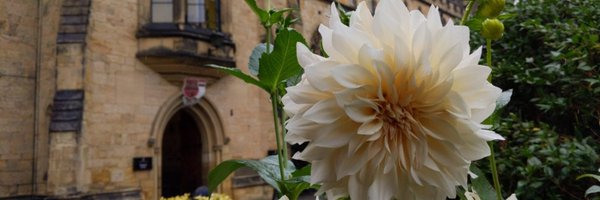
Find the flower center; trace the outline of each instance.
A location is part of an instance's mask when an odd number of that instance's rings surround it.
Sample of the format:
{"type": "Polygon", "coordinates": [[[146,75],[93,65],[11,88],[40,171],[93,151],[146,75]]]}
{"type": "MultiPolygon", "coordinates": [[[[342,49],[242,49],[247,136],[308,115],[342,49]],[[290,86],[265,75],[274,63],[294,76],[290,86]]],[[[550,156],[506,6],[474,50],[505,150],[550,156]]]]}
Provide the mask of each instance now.
{"type": "Polygon", "coordinates": [[[412,108],[407,106],[403,106],[387,103],[389,102],[382,102],[378,105],[379,109],[378,117],[383,120],[384,124],[384,134],[411,134],[411,130],[413,125],[417,123],[413,116],[414,116],[414,112],[412,108]]]}
{"type": "Polygon", "coordinates": [[[405,170],[408,170],[408,166],[419,167],[423,164],[424,151],[426,153],[426,144],[424,144],[424,135],[420,134],[419,127],[419,123],[415,118],[415,110],[409,106],[404,106],[388,103],[390,102],[378,102],[379,111],[377,117],[383,121],[383,125],[381,131],[382,135],[380,142],[384,143],[385,149],[394,157],[399,160],[405,170]]]}

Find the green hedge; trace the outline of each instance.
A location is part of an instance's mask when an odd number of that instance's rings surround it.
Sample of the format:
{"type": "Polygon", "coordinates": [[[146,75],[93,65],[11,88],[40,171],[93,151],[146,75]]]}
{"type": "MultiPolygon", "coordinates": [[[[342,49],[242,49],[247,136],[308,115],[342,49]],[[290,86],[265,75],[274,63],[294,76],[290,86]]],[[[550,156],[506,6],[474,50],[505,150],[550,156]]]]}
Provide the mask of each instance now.
{"type": "MultiPolygon", "coordinates": [[[[517,15],[504,21],[506,31],[503,38],[493,44],[494,66],[493,83],[505,90],[513,89],[512,101],[502,110],[496,131],[507,138],[495,146],[501,180],[505,197],[515,191],[519,199],[584,199],[585,190],[595,182],[587,180],[574,180],[577,176],[586,173],[596,173],[600,165],[597,153],[600,149],[600,77],[599,73],[600,51],[599,37],[600,33],[600,0],[521,0],[516,4],[507,0],[505,12],[517,15]]],[[[478,33],[473,33],[472,39],[474,48],[485,44],[478,33]]],[[[477,163],[486,171],[488,166],[485,160],[477,163]]]]}
{"type": "MultiPolygon", "coordinates": [[[[494,84],[504,89],[514,89],[514,94],[511,102],[504,111],[516,113],[526,120],[539,121],[551,124],[558,132],[600,138],[600,76],[599,72],[600,52],[599,36],[600,32],[600,0],[522,0],[516,5],[507,0],[506,12],[517,16],[504,20],[506,32],[501,40],[493,44],[494,56],[494,84]]],[[[476,47],[483,44],[482,39],[478,38],[474,42],[476,47]]]]}

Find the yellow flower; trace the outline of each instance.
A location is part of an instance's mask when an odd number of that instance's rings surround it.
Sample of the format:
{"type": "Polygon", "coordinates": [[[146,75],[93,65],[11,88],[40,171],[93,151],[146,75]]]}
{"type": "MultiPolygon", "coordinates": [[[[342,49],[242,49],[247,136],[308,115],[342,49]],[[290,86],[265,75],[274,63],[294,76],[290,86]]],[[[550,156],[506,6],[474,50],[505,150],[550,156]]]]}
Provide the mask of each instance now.
{"type": "Polygon", "coordinates": [[[216,193],[212,193],[210,198],[205,196],[200,196],[193,198],[196,200],[233,200],[228,195],[216,193]]]}
{"type": "Polygon", "coordinates": [[[185,193],[185,194],[177,196],[167,198],[163,197],[160,198],[160,200],[189,200],[189,195],[190,195],[189,193],[185,193]]]}
{"type": "Polygon", "coordinates": [[[381,0],[373,17],[363,1],[351,17],[349,27],[340,22],[336,8],[332,5],[329,25],[318,27],[323,39],[323,47],[330,57],[326,58],[313,54],[302,44],[297,45],[298,59],[306,74],[298,85],[288,88],[288,93],[283,98],[286,111],[291,117],[286,126],[289,132],[286,140],[291,143],[309,143],[305,150],[294,157],[312,163],[311,182],[321,184],[320,192],[326,192],[331,199],[348,195],[353,199],[443,199],[456,196],[456,185],[466,186],[470,162],[489,156],[490,152],[487,141],[503,138],[480,123],[495,110],[495,101],[502,91],[487,81],[491,68],[477,64],[481,54],[481,47],[471,54],[469,47],[469,28],[452,24],[442,25],[437,7],[431,7],[426,18],[420,11],[409,11],[401,0],[381,0]]]}
{"type": "MultiPolygon", "coordinates": [[[[225,194],[213,193],[210,198],[205,196],[197,196],[192,199],[199,200],[233,200],[229,196],[225,194]]],[[[185,194],[177,196],[167,198],[163,197],[160,198],[160,200],[188,200],[190,199],[190,195],[189,193],[185,193],[185,194]]]]}

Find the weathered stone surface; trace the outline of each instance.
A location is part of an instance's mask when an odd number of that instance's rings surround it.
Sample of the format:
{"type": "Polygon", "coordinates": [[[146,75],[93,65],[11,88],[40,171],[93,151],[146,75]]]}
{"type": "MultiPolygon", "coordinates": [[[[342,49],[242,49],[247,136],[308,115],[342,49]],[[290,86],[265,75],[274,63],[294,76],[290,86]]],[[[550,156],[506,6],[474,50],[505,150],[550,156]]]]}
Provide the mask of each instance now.
{"type": "Polygon", "coordinates": [[[90,10],[90,0],[64,0],[62,7],[60,22],[59,33],[57,39],[57,43],[84,43],[87,32],[87,27],[90,10]]]}
{"type": "Polygon", "coordinates": [[[61,13],[62,11],[61,15],[65,16],[80,15],[87,15],[89,12],[89,7],[78,7],[80,6],[74,7],[70,7],[71,6],[67,7],[63,7],[61,13]]]}
{"type": "Polygon", "coordinates": [[[63,24],[61,27],[60,33],[76,33],[80,34],[82,33],[86,33],[87,29],[87,25],[71,24],[63,24]]]}
{"type": "Polygon", "coordinates": [[[37,1],[4,0],[0,2],[0,95],[0,141],[0,197],[24,195],[31,193],[31,188],[33,172],[32,165],[33,161],[34,131],[34,109],[36,56],[37,26],[36,15],[37,1]]]}
{"type": "Polygon", "coordinates": [[[58,35],[57,42],[60,43],[81,43],[85,41],[85,38],[86,34],[82,33],[76,33],[71,34],[62,34],[58,35]]]}
{"type": "Polygon", "coordinates": [[[91,0],[64,0],[63,5],[63,6],[67,7],[68,6],[89,6],[91,2],[91,0]]]}
{"type": "MultiPolygon", "coordinates": [[[[60,23],[63,24],[75,25],[82,24],[87,24],[87,16],[80,16],[77,15],[73,16],[63,16],[61,19],[60,23]]],[[[83,10],[85,9],[81,9],[79,10],[83,10]]],[[[86,30],[82,31],[85,32],[85,31],[86,30]]]]}
{"type": "Polygon", "coordinates": [[[60,90],[55,93],[54,104],[51,120],[50,127],[50,131],[55,132],[80,131],[81,125],[83,114],[83,108],[84,94],[83,90],[60,90]]]}

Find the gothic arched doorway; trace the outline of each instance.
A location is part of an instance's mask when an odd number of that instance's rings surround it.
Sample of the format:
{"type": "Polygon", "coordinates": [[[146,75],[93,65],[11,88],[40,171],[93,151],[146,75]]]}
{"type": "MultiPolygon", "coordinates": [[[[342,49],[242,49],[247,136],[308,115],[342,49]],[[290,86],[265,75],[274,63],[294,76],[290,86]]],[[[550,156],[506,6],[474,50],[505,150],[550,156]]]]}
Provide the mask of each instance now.
{"type": "MultiPolygon", "coordinates": [[[[157,198],[166,197],[174,193],[180,192],[178,195],[192,192],[195,188],[190,189],[186,188],[178,189],[170,189],[173,187],[181,187],[178,183],[171,184],[169,176],[177,176],[168,172],[177,167],[172,165],[167,161],[175,158],[168,158],[171,156],[177,155],[177,153],[169,153],[178,146],[171,144],[170,140],[177,140],[176,136],[172,132],[173,126],[179,126],[179,129],[191,129],[193,130],[183,134],[188,136],[178,136],[186,138],[186,142],[193,142],[188,140],[195,140],[194,151],[199,154],[192,154],[200,157],[201,167],[198,167],[200,174],[200,184],[206,184],[208,171],[217,165],[221,160],[221,155],[222,149],[225,144],[225,137],[220,118],[217,111],[207,99],[203,98],[196,104],[189,106],[184,106],[181,99],[182,95],[178,93],[171,96],[167,101],[159,110],[154,121],[154,126],[150,136],[149,145],[154,146],[157,159],[154,162],[157,170],[154,170],[155,183],[156,189],[154,194],[157,198]],[[157,141],[155,145],[153,141],[157,141]],[[176,137],[174,139],[169,137],[176,137]]],[[[217,190],[221,191],[227,188],[220,188],[217,190]]],[[[187,165],[187,161],[184,160],[183,164],[187,165]]],[[[196,187],[201,185],[188,186],[191,187],[196,187]]],[[[197,182],[192,184],[199,184],[197,182]]]]}
{"type": "Polygon", "coordinates": [[[203,181],[205,178],[202,155],[203,151],[202,144],[202,134],[197,122],[191,113],[186,109],[179,109],[171,118],[165,128],[162,141],[162,185],[162,197],[169,197],[193,192],[195,188],[204,185],[203,181]]]}

